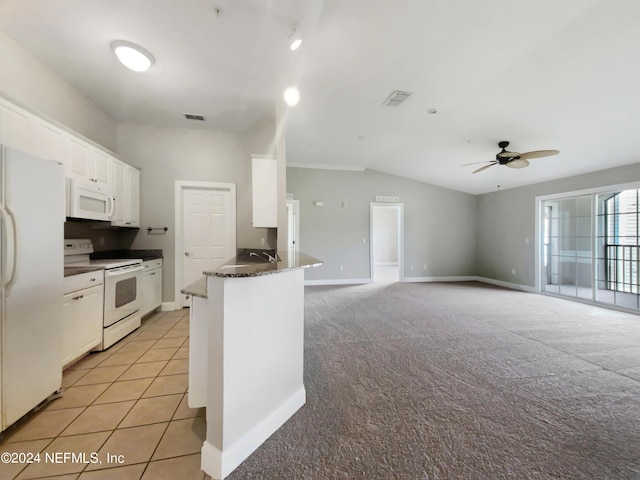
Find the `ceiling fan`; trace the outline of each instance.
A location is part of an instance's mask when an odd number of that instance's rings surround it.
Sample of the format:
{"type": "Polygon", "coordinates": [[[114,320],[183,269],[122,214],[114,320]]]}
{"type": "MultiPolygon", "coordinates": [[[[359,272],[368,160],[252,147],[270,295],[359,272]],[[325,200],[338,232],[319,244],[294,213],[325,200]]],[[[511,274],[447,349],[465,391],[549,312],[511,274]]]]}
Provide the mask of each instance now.
{"type": "MultiPolygon", "coordinates": [[[[488,164],[473,171],[473,174],[478,173],[494,165],[504,165],[511,168],[523,168],[529,165],[528,159],[552,156],[558,154],[559,150],[542,150],[526,152],[525,153],[511,152],[506,150],[509,144],[509,141],[502,141],[497,144],[502,150],[497,154],[495,160],[489,161],[488,164]]],[[[485,162],[476,162],[464,165],[465,166],[488,162],[485,162]]]]}

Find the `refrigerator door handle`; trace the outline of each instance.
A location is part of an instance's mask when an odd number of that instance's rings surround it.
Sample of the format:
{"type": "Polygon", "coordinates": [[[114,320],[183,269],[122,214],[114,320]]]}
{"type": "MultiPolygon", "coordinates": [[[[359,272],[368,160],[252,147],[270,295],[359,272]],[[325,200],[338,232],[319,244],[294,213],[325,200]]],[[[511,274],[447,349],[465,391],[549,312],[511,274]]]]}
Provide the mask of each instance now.
{"type": "Polygon", "coordinates": [[[0,277],[0,287],[6,287],[13,278],[15,271],[16,246],[16,236],[14,219],[3,205],[0,204],[0,220],[5,223],[7,241],[6,244],[6,262],[4,270],[0,277]]]}
{"type": "Polygon", "coordinates": [[[17,260],[18,254],[17,250],[19,247],[18,230],[16,224],[15,217],[13,213],[9,208],[5,207],[9,218],[11,220],[13,237],[13,246],[11,250],[7,250],[7,255],[12,254],[13,256],[11,267],[11,273],[5,285],[5,292],[7,296],[10,295],[10,290],[15,282],[15,278],[18,264],[17,260]]]}

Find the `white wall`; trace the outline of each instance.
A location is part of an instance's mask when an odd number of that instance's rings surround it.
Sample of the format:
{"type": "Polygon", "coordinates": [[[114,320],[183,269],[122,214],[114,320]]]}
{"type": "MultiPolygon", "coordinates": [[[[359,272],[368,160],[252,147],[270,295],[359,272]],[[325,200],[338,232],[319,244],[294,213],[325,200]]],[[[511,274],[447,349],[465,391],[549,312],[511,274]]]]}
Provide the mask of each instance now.
{"type": "Polygon", "coordinates": [[[472,195],[370,170],[362,172],[312,169],[289,167],[287,171],[287,188],[300,202],[300,250],[323,261],[323,266],[305,271],[306,280],[333,280],[350,281],[370,278],[370,205],[377,195],[399,196],[404,206],[404,277],[470,276],[475,274],[476,198],[472,195]],[[324,207],[314,207],[314,201],[324,201],[324,207]],[[342,202],[347,202],[348,207],[342,208],[342,202]]]}
{"type": "Polygon", "coordinates": [[[5,97],[32,112],[60,124],[113,151],[116,151],[116,121],[69,83],[63,79],[0,30],[0,93],[5,97]]]}
{"type": "Polygon", "coordinates": [[[260,248],[260,239],[265,238],[270,248],[276,248],[276,230],[252,228],[251,171],[250,153],[270,152],[275,127],[271,115],[244,135],[201,129],[167,128],[124,122],[118,125],[118,152],[131,163],[141,169],[141,228],[131,247],[139,249],[162,249],[164,254],[163,291],[163,301],[168,302],[174,300],[175,224],[174,181],[206,181],[236,184],[237,198],[237,247],[260,248]],[[166,235],[147,235],[147,226],[156,227],[170,227],[166,235]]]}
{"type": "Polygon", "coordinates": [[[535,234],[535,197],[539,196],[626,183],[640,179],[640,163],[567,178],[477,196],[477,224],[476,243],[478,263],[476,275],[511,283],[535,287],[535,234]],[[517,270],[515,274],[511,274],[513,269],[517,270]]]}

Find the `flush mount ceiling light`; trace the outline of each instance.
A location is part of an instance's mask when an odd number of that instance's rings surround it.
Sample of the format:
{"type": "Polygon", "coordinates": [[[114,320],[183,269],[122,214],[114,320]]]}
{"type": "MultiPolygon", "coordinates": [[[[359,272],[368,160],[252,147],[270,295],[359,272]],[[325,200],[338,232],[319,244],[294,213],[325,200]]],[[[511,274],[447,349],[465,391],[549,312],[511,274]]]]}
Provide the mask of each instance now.
{"type": "Polygon", "coordinates": [[[290,23],[289,28],[288,43],[289,41],[289,48],[293,51],[297,50],[302,44],[302,39],[300,35],[300,26],[299,22],[295,22],[290,23]]]}
{"type": "Polygon", "coordinates": [[[284,92],[283,97],[288,106],[294,106],[298,104],[300,99],[300,94],[299,90],[295,87],[288,87],[284,92]]]}
{"type": "Polygon", "coordinates": [[[110,46],[119,60],[123,65],[132,70],[138,72],[143,72],[149,69],[154,61],[153,56],[143,48],[130,42],[124,41],[114,41],[110,46]]]}

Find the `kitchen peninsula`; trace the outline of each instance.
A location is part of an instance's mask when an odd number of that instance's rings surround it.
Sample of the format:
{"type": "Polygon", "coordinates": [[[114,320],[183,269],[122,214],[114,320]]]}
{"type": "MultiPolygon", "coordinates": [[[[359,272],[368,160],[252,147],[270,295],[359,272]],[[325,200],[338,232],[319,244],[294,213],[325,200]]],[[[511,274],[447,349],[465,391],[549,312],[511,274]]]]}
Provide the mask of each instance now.
{"type": "Polygon", "coordinates": [[[304,302],[304,268],[319,266],[322,262],[312,257],[293,251],[280,251],[270,257],[258,251],[240,255],[215,270],[204,272],[203,278],[181,291],[192,296],[190,324],[189,389],[189,404],[191,408],[206,407],[207,433],[202,449],[201,469],[216,479],[223,479],[290,418],[307,401],[303,380],[304,302]]]}

